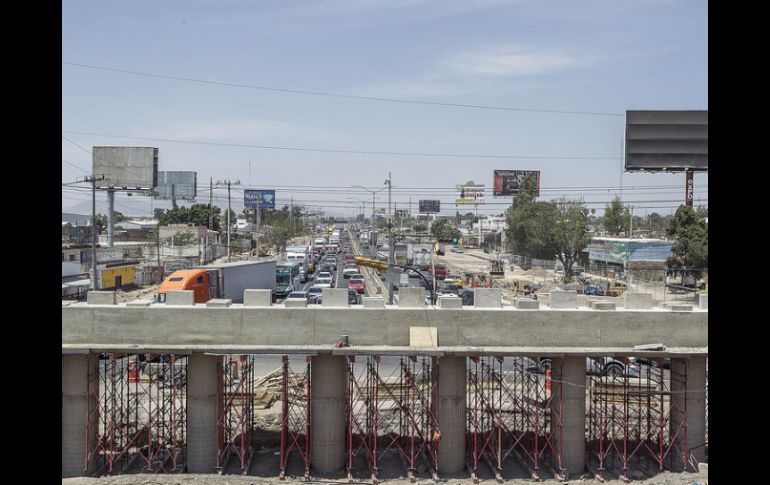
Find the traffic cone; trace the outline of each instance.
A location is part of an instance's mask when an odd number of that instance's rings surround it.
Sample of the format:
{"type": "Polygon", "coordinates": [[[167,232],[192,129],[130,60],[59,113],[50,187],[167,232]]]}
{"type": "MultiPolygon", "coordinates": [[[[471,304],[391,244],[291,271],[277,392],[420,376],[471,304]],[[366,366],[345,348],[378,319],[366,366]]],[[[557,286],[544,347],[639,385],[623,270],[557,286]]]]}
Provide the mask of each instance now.
{"type": "Polygon", "coordinates": [[[551,369],[546,369],[545,374],[546,378],[545,385],[545,389],[549,391],[551,390],[551,369]]]}
{"type": "Polygon", "coordinates": [[[136,361],[128,361],[128,383],[135,383],[139,382],[139,372],[136,361]]]}

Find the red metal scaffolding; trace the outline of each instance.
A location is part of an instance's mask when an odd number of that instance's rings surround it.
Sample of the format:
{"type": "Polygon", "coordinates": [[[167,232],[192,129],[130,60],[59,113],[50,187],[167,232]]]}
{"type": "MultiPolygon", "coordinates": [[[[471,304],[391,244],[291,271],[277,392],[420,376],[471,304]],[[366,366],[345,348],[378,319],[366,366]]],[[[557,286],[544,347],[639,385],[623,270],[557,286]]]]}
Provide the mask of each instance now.
{"type": "MultiPolygon", "coordinates": [[[[551,381],[549,373],[545,373],[533,360],[523,357],[469,357],[468,368],[467,433],[466,443],[468,468],[474,483],[478,482],[477,471],[483,461],[488,465],[499,482],[503,482],[503,464],[512,457],[527,471],[534,480],[539,481],[544,467],[557,479],[563,480],[561,440],[562,394],[559,381],[551,381]]],[[[562,365],[562,359],[553,359],[552,366],[557,367],[562,365]]]]}
{"type": "Polygon", "coordinates": [[[246,475],[254,455],[254,448],[252,439],[254,426],[254,355],[225,355],[218,370],[217,425],[217,453],[216,468],[220,474],[226,469],[229,460],[234,456],[241,473],[246,475]]]}
{"type": "Polygon", "coordinates": [[[289,356],[284,355],[282,359],[283,367],[281,397],[282,405],[280,438],[281,442],[280,459],[280,472],[279,479],[284,480],[286,473],[289,456],[293,452],[299,457],[303,464],[304,470],[304,477],[307,481],[310,477],[310,442],[311,420],[311,356],[306,357],[303,372],[298,374],[291,370],[289,356]]]}
{"type": "Polygon", "coordinates": [[[88,470],[90,464],[95,464],[95,475],[111,474],[141,471],[170,472],[181,472],[184,468],[183,458],[186,445],[186,389],[187,361],[185,357],[169,354],[141,356],[109,353],[111,354],[92,354],[88,358],[98,360],[95,372],[88,372],[87,381],[88,403],[87,436],[96,435],[96,440],[90,444],[85,457],[84,470],[88,470]]]}
{"type": "Polygon", "coordinates": [[[686,436],[687,426],[687,413],[685,396],[687,392],[687,364],[668,367],[663,358],[641,363],[624,358],[625,370],[621,372],[589,377],[588,402],[588,465],[597,479],[604,481],[607,471],[627,481],[631,479],[629,472],[634,470],[651,477],[665,469],[678,471],[694,469],[688,464],[686,436]]]}
{"type": "Polygon", "coordinates": [[[438,456],[437,447],[439,431],[437,390],[438,380],[430,357],[404,356],[398,358],[398,363],[385,373],[381,372],[381,357],[377,355],[359,356],[359,365],[356,356],[348,356],[348,425],[347,434],[348,456],[348,479],[353,480],[354,459],[362,455],[367,462],[373,484],[377,484],[380,464],[388,452],[396,450],[410,480],[415,482],[418,460],[423,460],[437,480],[438,456]]]}

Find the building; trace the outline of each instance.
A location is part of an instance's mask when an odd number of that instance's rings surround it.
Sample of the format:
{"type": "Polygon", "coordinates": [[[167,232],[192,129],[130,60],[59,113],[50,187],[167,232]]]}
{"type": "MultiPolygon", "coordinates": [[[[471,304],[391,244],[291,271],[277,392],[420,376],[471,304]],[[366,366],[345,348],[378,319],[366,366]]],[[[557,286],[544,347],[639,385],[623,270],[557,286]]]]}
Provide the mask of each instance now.
{"type": "Polygon", "coordinates": [[[582,264],[591,270],[624,272],[635,267],[643,266],[647,269],[665,269],[665,261],[672,255],[673,241],[657,239],[635,239],[604,237],[593,237],[588,246],[583,250],[582,264]]]}

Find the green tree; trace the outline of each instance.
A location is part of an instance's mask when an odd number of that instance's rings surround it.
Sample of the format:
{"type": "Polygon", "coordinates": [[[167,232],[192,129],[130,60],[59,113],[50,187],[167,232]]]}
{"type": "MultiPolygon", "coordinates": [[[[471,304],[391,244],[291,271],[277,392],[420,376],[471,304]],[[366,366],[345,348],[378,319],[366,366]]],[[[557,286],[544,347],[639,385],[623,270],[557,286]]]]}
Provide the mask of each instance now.
{"type": "Polygon", "coordinates": [[[287,219],[275,220],[266,235],[269,244],[275,246],[278,252],[283,251],[287,245],[287,242],[294,236],[294,232],[292,226],[287,219]]]}
{"type": "Polygon", "coordinates": [[[587,229],[587,216],[588,212],[582,201],[571,200],[563,198],[556,201],[535,203],[531,212],[533,216],[524,224],[535,248],[539,250],[545,250],[562,263],[565,272],[564,281],[571,281],[573,274],[572,268],[578,257],[590,241],[590,235],[587,229]]]}
{"type": "Polygon", "coordinates": [[[517,254],[532,257],[537,257],[533,252],[534,247],[530,245],[525,223],[533,216],[532,212],[535,203],[536,181],[534,177],[530,175],[523,179],[520,185],[519,193],[514,198],[511,206],[506,211],[506,238],[513,251],[517,254]]]}
{"type": "Polygon", "coordinates": [[[419,223],[417,224],[415,224],[412,229],[416,232],[423,232],[427,231],[427,227],[425,224],[419,223]]]}
{"type": "Polygon", "coordinates": [[[447,240],[461,237],[461,232],[455,227],[446,219],[438,219],[433,222],[430,230],[431,234],[437,239],[442,240],[447,240]]]}
{"type": "Polygon", "coordinates": [[[699,218],[698,213],[691,207],[681,205],[677,210],[674,216],[670,221],[667,230],[667,236],[676,238],[672,249],[673,255],[667,259],[667,264],[670,269],[692,269],[696,277],[700,277],[702,270],[708,268],[708,228],[705,220],[699,218]]]}
{"type": "Polygon", "coordinates": [[[119,222],[127,221],[128,219],[125,215],[118,211],[113,211],[113,218],[116,223],[119,222]]]}
{"type": "Polygon", "coordinates": [[[609,234],[621,234],[629,230],[630,222],[630,212],[628,208],[623,205],[619,197],[615,196],[611,202],[605,208],[605,213],[602,222],[605,229],[609,234]]]}
{"type": "Polygon", "coordinates": [[[95,225],[97,232],[97,234],[103,234],[106,229],[107,225],[107,216],[103,214],[97,214],[95,218],[95,225]]]}

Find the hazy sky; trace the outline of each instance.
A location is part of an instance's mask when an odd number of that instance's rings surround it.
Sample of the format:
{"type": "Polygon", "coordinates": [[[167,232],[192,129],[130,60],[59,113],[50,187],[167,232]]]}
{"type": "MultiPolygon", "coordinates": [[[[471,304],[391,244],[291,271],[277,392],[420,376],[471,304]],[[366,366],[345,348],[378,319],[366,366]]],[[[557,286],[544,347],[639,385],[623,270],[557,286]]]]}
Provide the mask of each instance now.
{"type": "MultiPolygon", "coordinates": [[[[455,185],[471,180],[491,188],[493,169],[540,169],[543,200],[563,195],[581,196],[599,211],[621,188],[621,149],[626,109],[708,109],[707,2],[700,0],[438,0],[202,1],[69,1],[62,3],[62,182],[71,182],[90,173],[92,145],[158,146],[160,170],[197,170],[200,202],[208,202],[208,179],[236,179],[253,188],[276,188],[279,205],[293,195],[296,202],[330,214],[354,214],[364,200],[371,211],[371,195],[350,185],[380,188],[391,170],[397,207],[406,208],[410,196],[415,210],[419,199],[441,199],[443,215],[469,211],[468,206],[455,207],[455,185]],[[88,68],[68,63],[249,86],[445,103],[602,114],[576,114],[466,108],[311,95],[161,78],[88,68]],[[408,156],[368,153],[338,153],[225,146],[221,144],[367,152],[473,155],[486,157],[408,156]],[[96,136],[91,133],[177,140],[191,143],[96,136]]],[[[684,174],[623,174],[623,199],[636,207],[635,214],[668,213],[684,199],[684,174]]],[[[63,210],[90,213],[90,192],[62,189],[63,210]]],[[[130,215],[150,214],[150,199],[118,194],[116,209],[130,215]]],[[[695,202],[707,205],[708,175],[695,174],[695,202]]],[[[484,213],[501,213],[511,199],[493,198],[488,192],[484,213]]],[[[226,205],[226,190],[215,190],[215,204],[226,205]]],[[[233,208],[240,213],[243,193],[234,191],[233,208]]],[[[378,195],[379,206],[388,203],[386,190],[378,195]]],[[[107,196],[99,193],[100,207],[107,196]]],[[[156,201],[155,208],[171,205],[156,201]]]]}

